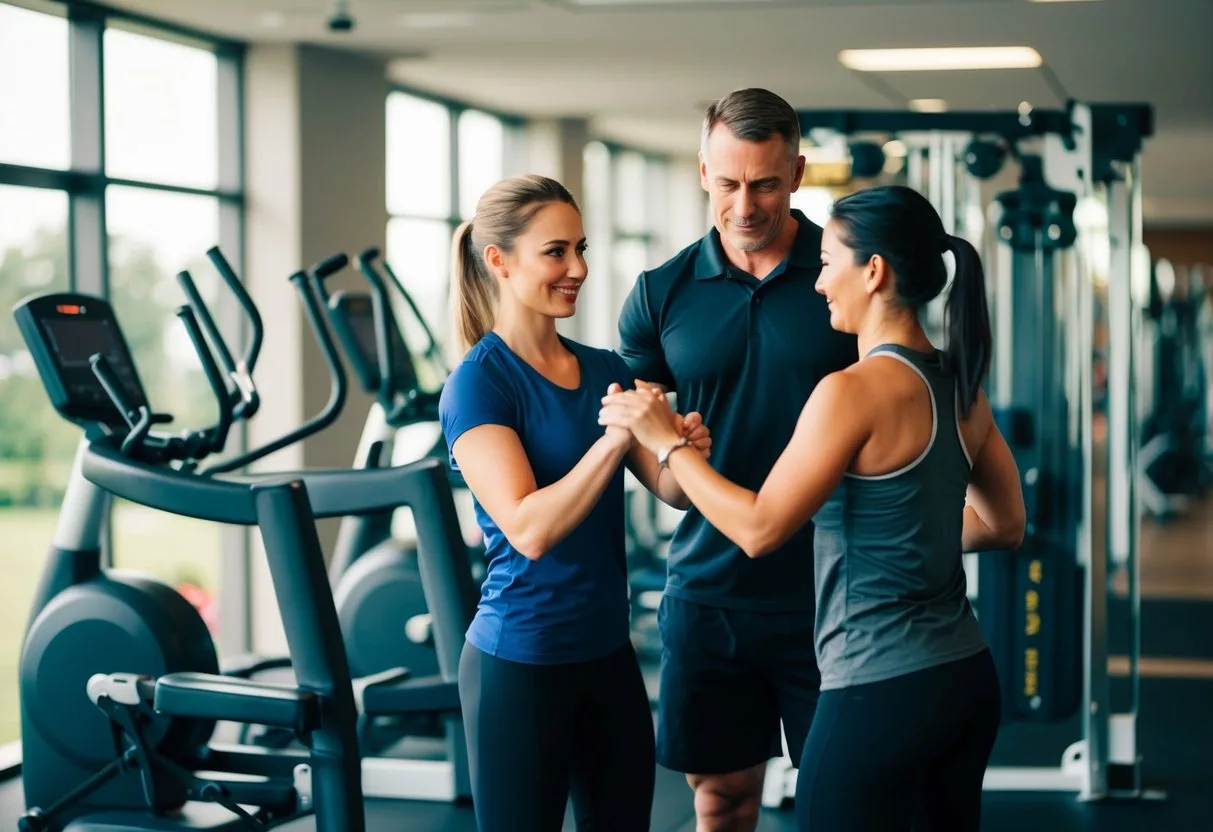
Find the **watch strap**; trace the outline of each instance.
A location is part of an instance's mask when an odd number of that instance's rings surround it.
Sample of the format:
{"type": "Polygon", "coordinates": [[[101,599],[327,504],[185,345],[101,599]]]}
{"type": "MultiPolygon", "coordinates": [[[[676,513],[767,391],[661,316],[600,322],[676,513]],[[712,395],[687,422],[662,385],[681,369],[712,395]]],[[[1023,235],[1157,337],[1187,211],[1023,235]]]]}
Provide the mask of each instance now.
{"type": "Polygon", "coordinates": [[[683,436],[675,443],[663,449],[658,453],[657,458],[660,467],[664,468],[668,466],[669,457],[672,452],[682,447],[688,447],[691,443],[688,437],[683,436]]]}

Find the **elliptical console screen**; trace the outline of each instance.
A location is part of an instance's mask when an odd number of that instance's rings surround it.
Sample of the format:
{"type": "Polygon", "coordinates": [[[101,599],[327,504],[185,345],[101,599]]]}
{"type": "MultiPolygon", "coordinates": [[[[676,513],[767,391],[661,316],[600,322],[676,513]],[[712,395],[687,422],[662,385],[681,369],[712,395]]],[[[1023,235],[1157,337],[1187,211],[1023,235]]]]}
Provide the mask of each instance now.
{"type": "Polygon", "coordinates": [[[134,409],[148,403],[127,345],[112,310],[107,302],[92,296],[66,293],[38,296],[24,301],[15,308],[13,313],[54,407],[65,418],[78,423],[101,423],[117,431],[126,430],[126,423],[93,371],[90,360],[93,355],[103,355],[134,409]]]}
{"type": "MultiPolygon", "coordinates": [[[[372,300],[368,294],[341,291],[334,295],[331,304],[337,330],[349,357],[367,392],[376,393],[381,372],[379,361],[372,300]]],[[[394,321],[389,318],[388,335],[394,375],[392,386],[394,390],[402,392],[418,388],[418,381],[412,358],[394,321]]]]}

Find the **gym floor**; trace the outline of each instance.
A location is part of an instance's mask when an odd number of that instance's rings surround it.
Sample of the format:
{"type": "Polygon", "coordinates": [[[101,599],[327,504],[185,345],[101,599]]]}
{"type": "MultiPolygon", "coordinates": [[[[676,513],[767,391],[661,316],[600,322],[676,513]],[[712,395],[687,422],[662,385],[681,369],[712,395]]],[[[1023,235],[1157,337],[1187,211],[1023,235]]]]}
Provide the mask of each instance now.
{"type": "MultiPolygon", "coordinates": [[[[1114,832],[1149,829],[1177,832],[1208,829],[1213,815],[1213,789],[1208,788],[1213,767],[1213,500],[1165,526],[1145,525],[1142,535],[1142,668],[1139,740],[1147,786],[1165,792],[1166,800],[1155,802],[1081,804],[1071,794],[990,794],[986,795],[983,829],[993,832],[1031,828],[1038,832],[1114,832]]],[[[385,801],[368,801],[368,829],[377,831],[407,829],[411,832],[476,832],[471,807],[385,801]]],[[[1054,725],[1019,725],[1003,727],[994,761],[1052,765],[1059,761],[1061,749],[1078,736],[1077,722],[1054,725]]],[[[651,832],[693,832],[695,825],[691,793],[680,775],[659,768],[651,832]]],[[[0,784],[0,829],[13,829],[23,807],[19,780],[0,784]]],[[[791,811],[764,810],[760,832],[782,832],[796,829],[791,811]]],[[[1112,659],[1113,703],[1128,701],[1127,681],[1115,675],[1120,663],[1112,659]]],[[[280,827],[291,832],[303,832],[312,826],[307,820],[280,827]]],[[[1113,639],[1112,654],[1122,653],[1123,647],[1113,639]]],[[[650,682],[655,681],[656,668],[649,669],[650,682]]],[[[565,830],[574,829],[566,819],[565,830]]]]}

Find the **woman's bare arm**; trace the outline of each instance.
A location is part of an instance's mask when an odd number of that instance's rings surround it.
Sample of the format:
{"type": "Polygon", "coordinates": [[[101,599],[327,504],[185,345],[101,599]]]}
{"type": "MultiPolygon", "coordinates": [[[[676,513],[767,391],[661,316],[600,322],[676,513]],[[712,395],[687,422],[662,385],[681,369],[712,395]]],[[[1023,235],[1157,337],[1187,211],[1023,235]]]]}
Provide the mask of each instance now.
{"type": "MultiPolygon", "coordinates": [[[[846,373],[834,373],[820,382],[802,411],[792,437],[757,493],[735,484],[714,470],[699,454],[687,449],[675,450],[667,461],[684,493],[709,522],[754,558],[777,549],[809,520],[831,494],[871,432],[871,415],[864,396],[856,391],[859,381],[846,373]]],[[[638,439],[652,450],[671,446],[678,438],[666,404],[637,394],[624,394],[607,403],[600,418],[606,424],[629,425],[638,439]]]]}
{"type": "Polygon", "coordinates": [[[485,424],[466,431],[453,443],[452,453],[471,492],[502,531],[513,547],[529,559],[536,561],[578,526],[592,510],[621,463],[630,445],[630,436],[624,431],[611,429],[596,442],[567,475],[549,486],[538,488],[529,460],[515,430],[500,425],[485,424]]]}
{"type": "MultiPolygon", "coordinates": [[[[1026,525],[1026,513],[1019,470],[1007,443],[991,417],[988,421],[989,430],[973,456],[970,485],[967,492],[962,535],[962,550],[967,552],[1018,547],[1022,542],[1026,525]]],[[[975,406],[988,414],[990,406],[982,395],[975,406]]]]}

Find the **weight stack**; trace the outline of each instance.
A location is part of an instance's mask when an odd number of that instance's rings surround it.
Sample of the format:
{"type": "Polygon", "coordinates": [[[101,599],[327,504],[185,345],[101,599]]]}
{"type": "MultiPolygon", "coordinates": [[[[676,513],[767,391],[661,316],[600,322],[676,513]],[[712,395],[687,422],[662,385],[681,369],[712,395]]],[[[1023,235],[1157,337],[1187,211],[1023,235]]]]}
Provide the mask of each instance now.
{"type": "Polygon", "coordinates": [[[1028,721],[1059,721],[1069,718],[1078,707],[1082,689],[1081,628],[1083,611],[1081,571],[1076,564],[1071,544],[1059,545],[1044,536],[1039,536],[1017,553],[1015,575],[1015,599],[1013,647],[1014,667],[1011,711],[1016,719],[1028,721]]]}
{"type": "Polygon", "coordinates": [[[1025,476],[1022,484],[1027,518],[1027,532],[1020,549],[980,552],[977,609],[980,623],[992,653],[999,674],[1002,691],[1003,721],[1062,721],[1077,709],[1082,691],[1082,572],[1075,560],[1073,528],[1064,508],[1067,495],[1057,491],[1065,485],[1040,469],[1031,414],[1023,409],[998,409],[994,416],[1025,476]]]}

